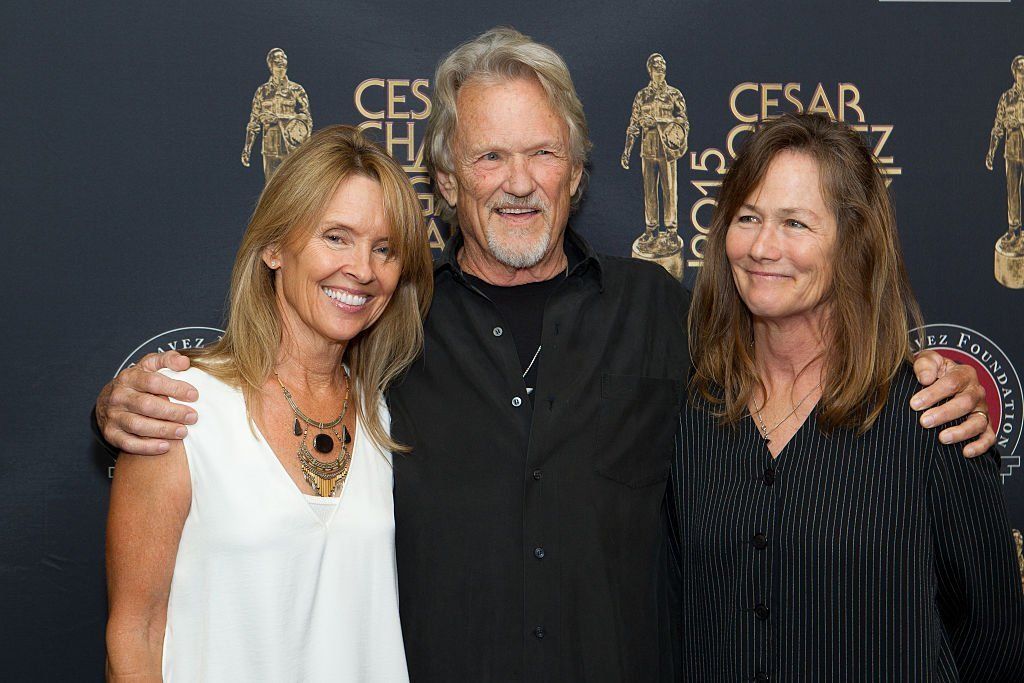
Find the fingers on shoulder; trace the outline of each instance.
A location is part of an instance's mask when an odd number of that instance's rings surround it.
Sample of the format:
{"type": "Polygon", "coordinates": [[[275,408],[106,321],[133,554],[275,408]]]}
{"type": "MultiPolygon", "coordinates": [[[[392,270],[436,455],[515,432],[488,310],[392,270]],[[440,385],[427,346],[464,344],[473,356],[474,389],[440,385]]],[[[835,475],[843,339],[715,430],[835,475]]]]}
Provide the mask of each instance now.
{"type": "Polygon", "coordinates": [[[168,452],[170,445],[166,440],[140,437],[115,427],[104,429],[104,438],[111,444],[120,450],[122,454],[147,456],[160,455],[168,452]]]}
{"type": "Polygon", "coordinates": [[[180,366],[184,360],[184,367],[188,368],[188,359],[183,357],[176,351],[170,350],[159,353],[149,353],[139,360],[136,367],[148,372],[154,372],[162,368],[179,369],[185,369],[180,366]]]}

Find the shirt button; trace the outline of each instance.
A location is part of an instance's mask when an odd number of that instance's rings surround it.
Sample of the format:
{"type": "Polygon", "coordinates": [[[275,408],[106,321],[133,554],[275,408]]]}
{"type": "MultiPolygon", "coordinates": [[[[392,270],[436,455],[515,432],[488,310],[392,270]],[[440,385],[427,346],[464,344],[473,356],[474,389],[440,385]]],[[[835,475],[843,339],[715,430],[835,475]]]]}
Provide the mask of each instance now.
{"type": "Polygon", "coordinates": [[[539,626],[534,629],[533,633],[537,639],[543,639],[545,635],[545,629],[539,626]]]}
{"type": "Polygon", "coordinates": [[[522,399],[520,397],[516,396],[512,398],[511,403],[513,407],[520,407],[522,403],[522,399]]]}
{"type": "Polygon", "coordinates": [[[538,559],[543,559],[545,556],[545,550],[541,547],[536,547],[533,552],[534,556],[538,559]]]}
{"type": "Polygon", "coordinates": [[[754,609],[754,614],[758,619],[763,621],[768,619],[769,615],[769,608],[763,604],[757,604],[754,609]]]}
{"type": "Polygon", "coordinates": [[[542,477],[542,472],[540,469],[536,469],[532,471],[532,476],[534,480],[540,480],[542,477]]]}
{"type": "Polygon", "coordinates": [[[758,533],[753,536],[752,542],[754,547],[759,550],[764,549],[767,545],[767,541],[765,535],[762,533],[758,533]]]}
{"type": "Polygon", "coordinates": [[[765,471],[762,477],[763,484],[766,486],[770,486],[774,483],[775,479],[775,471],[769,467],[765,471]]]}
{"type": "Polygon", "coordinates": [[[768,673],[760,671],[755,674],[754,680],[760,683],[766,683],[770,681],[770,677],[768,673]]]}
{"type": "Polygon", "coordinates": [[[500,327],[494,327],[492,331],[493,335],[493,336],[498,337],[502,336],[504,330],[500,327]]]}

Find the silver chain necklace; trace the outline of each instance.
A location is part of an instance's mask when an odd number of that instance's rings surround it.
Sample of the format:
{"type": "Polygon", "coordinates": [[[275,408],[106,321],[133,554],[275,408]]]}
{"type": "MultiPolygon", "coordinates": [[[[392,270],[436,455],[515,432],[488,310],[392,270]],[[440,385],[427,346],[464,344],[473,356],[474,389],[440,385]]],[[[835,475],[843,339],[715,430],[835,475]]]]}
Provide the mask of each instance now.
{"type": "MultiPolygon", "coordinates": [[[[542,349],[542,345],[538,345],[537,349],[527,367],[522,373],[521,377],[524,379],[530,371],[535,363],[542,349]]],[[[568,279],[569,269],[568,257],[565,270],[563,274],[563,279],[568,279]]],[[[532,387],[528,387],[526,392],[532,393],[533,389],[532,387]]]]}
{"type": "Polygon", "coordinates": [[[536,361],[542,349],[542,345],[539,345],[533,357],[527,367],[522,374],[522,378],[524,379],[531,369],[536,361]]]}
{"type": "Polygon", "coordinates": [[[807,399],[812,394],[820,387],[820,381],[794,406],[792,410],[783,417],[782,420],[769,429],[762,418],[760,408],[755,408],[755,416],[758,423],[758,427],[762,437],[766,443],[770,443],[769,435],[777,429],[793,415],[807,399]]]}

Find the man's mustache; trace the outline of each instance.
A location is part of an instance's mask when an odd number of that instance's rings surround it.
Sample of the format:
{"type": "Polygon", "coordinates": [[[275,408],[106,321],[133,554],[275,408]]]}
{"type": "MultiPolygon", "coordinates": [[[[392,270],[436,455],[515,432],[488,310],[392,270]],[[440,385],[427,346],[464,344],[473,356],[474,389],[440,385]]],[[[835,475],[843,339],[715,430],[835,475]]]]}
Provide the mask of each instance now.
{"type": "Polygon", "coordinates": [[[542,212],[546,212],[548,207],[545,202],[539,198],[532,195],[524,197],[513,195],[504,195],[504,196],[488,204],[487,208],[491,210],[512,209],[518,209],[537,210],[542,212]]]}

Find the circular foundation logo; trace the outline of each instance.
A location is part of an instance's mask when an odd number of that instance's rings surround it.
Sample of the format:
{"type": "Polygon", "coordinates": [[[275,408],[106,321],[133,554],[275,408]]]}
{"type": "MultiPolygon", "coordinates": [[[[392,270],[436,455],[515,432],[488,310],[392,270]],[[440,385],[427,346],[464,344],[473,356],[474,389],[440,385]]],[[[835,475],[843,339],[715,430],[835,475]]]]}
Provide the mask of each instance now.
{"type": "Polygon", "coordinates": [[[220,339],[224,333],[222,329],[211,327],[181,327],[162,332],[148,339],[135,348],[122,362],[115,373],[115,376],[125,369],[134,365],[144,356],[149,353],[160,353],[170,350],[180,351],[190,349],[201,348],[206,345],[214,343],[220,339]]]}
{"type": "Polygon", "coordinates": [[[923,343],[923,348],[931,349],[958,363],[971,365],[976,371],[980,382],[985,390],[991,424],[996,436],[996,448],[1001,458],[1001,474],[1003,478],[1009,477],[1020,464],[1020,455],[1017,451],[1022,431],[1020,412],[1022,393],[1022,385],[1019,375],[1002,349],[986,336],[976,330],[953,324],[932,324],[913,330],[911,334],[912,344],[916,347],[923,343]]]}

